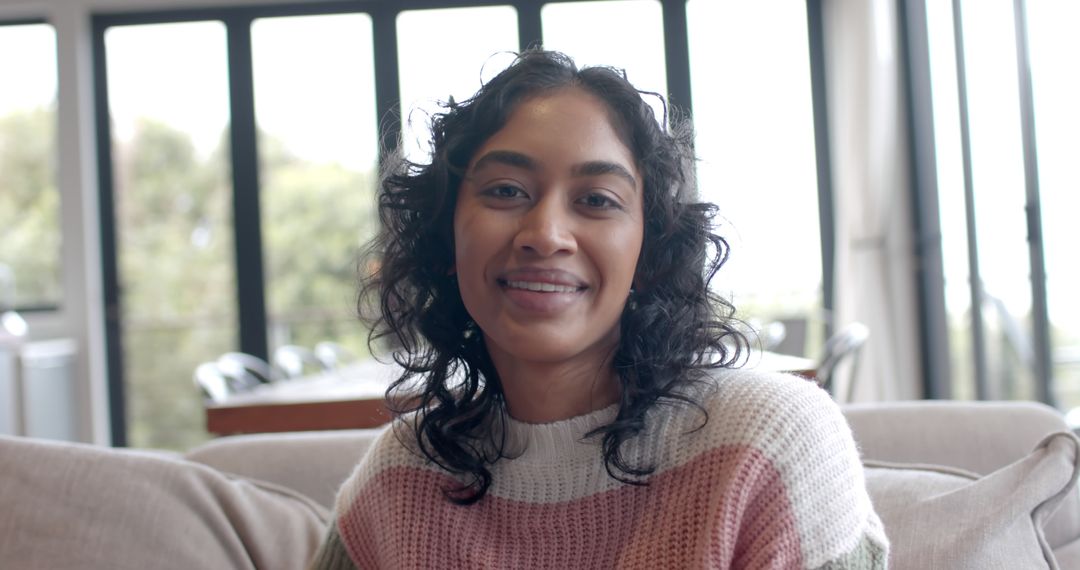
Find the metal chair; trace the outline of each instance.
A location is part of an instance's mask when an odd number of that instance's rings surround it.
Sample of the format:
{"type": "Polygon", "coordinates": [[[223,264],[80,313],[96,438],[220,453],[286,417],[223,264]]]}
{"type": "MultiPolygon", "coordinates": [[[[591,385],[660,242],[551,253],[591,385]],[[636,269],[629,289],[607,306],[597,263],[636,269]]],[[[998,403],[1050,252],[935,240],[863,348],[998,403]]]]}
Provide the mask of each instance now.
{"type": "Polygon", "coordinates": [[[314,346],[314,356],[322,363],[323,367],[329,370],[337,369],[344,365],[356,360],[356,356],[350,351],[343,346],[335,342],[329,341],[321,341],[314,346]]]}
{"type": "Polygon", "coordinates": [[[269,383],[281,379],[281,374],[273,369],[269,363],[262,359],[250,354],[239,352],[229,352],[220,356],[217,363],[222,372],[233,378],[237,378],[244,389],[263,383],[269,383]]]}
{"type": "Polygon", "coordinates": [[[199,365],[196,369],[193,376],[193,380],[195,384],[201,391],[204,397],[212,402],[219,403],[224,401],[231,392],[228,381],[219,368],[217,362],[208,362],[199,365]]]}
{"type": "Polygon", "coordinates": [[[318,371],[324,371],[328,369],[316,356],[314,352],[308,348],[296,345],[283,345],[274,350],[273,362],[282,372],[287,379],[294,379],[304,376],[308,368],[318,371]]]}
{"type": "Polygon", "coordinates": [[[869,337],[869,329],[863,323],[853,322],[844,326],[826,341],[816,372],[816,379],[823,388],[835,396],[834,391],[838,384],[837,380],[838,374],[842,369],[846,373],[847,379],[846,387],[847,391],[845,401],[850,401],[853,394],[853,388],[857,370],[859,352],[869,337]]]}

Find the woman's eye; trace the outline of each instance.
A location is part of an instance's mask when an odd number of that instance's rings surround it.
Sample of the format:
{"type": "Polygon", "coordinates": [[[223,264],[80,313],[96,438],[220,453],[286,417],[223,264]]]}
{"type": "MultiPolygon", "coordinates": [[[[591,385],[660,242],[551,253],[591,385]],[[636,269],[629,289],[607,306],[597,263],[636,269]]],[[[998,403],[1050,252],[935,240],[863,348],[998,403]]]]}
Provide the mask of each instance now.
{"type": "Polygon", "coordinates": [[[606,209],[617,208],[618,204],[610,198],[600,194],[588,194],[581,199],[581,202],[586,206],[590,208],[601,209],[606,209]]]}
{"type": "Polygon", "coordinates": [[[507,199],[516,198],[524,196],[524,192],[520,189],[514,186],[506,185],[497,185],[499,186],[494,186],[486,190],[485,193],[493,197],[507,199]]]}

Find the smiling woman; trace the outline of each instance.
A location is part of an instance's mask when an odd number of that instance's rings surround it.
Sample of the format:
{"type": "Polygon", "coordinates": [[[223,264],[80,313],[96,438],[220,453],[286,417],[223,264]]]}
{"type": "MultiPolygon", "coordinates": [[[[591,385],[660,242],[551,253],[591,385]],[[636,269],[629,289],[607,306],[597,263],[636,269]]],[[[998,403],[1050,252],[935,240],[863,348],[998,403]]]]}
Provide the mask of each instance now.
{"type": "Polygon", "coordinates": [[[367,279],[359,307],[378,306],[373,337],[393,336],[405,373],[387,392],[391,401],[408,403],[343,486],[337,498],[336,518],[313,565],[317,568],[877,568],[885,565],[888,544],[869,500],[851,433],[831,398],[815,385],[795,377],[734,370],[746,348],[729,304],[707,286],[727,257],[727,242],[711,230],[715,205],[698,203],[688,128],[672,116],[657,120],[650,106],[618,70],[602,67],[579,69],[562,54],[530,50],[463,103],[450,102],[432,123],[432,161],[421,165],[401,159],[384,173],[380,194],[381,233],[372,245],[379,272],[367,279]]]}

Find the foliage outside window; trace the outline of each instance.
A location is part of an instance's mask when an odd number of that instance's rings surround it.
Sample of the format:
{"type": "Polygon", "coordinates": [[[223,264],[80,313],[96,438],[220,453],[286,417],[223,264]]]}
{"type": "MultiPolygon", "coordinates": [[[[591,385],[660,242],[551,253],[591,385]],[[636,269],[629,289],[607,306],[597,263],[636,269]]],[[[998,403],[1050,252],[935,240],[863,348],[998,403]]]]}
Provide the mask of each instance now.
{"type": "Polygon", "coordinates": [[[356,319],[357,260],[360,247],[373,235],[376,225],[374,192],[377,156],[372,19],[366,13],[256,19],[252,26],[254,86],[260,169],[260,200],[270,352],[283,345],[298,345],[310,348],[322,341],[335,341],[357,356],[367,355],[367,329],[356,319]]]}
{"type": "MultiPolygon", "coordinates": [[[[196,367],[238,347],[235,253],[229,135],[225,27],[218,21],[112,27],[106,32],[113,155],[128,444],[135,447],[185,449],[206,440],[204,402],[191,377],[196,367]],[[175,100],[192,83],[202,86],[197,95],[175,100]]],[[[355,316],[358,249],[373,231],[376,127],[370,61],[366,75],[357,63],[357,49],[327,46],[336,42],[356,43],[366,27],[370,45],[370,21],[365,15],[257,19],[252,27],[260,177],[260,212],[239,212],[240,216],[261,216],[270,349],[287,343],[311,347],[322,339],[341,343],[360,357],[366,355],[366,330],[355,316]],[[311,61],[317,57],[339,64],[335,70],[320,69],[311,61]]]]}
{"type": "Polygon", "coordinates": [[[191,378],[197,365],[237,347],[236,297],[232,219],[225,28],[219,21],[109,28],[106,35],[110,116],[113,138],[114,195],[119,279],[128,443],[135,447],[183,449],[207,439],[202,399],[191,378]]]}
{"type": "Polygon", "coordinates": [[[56,180],[56,54],[54,29],[46,24],[14,25],[5,26],[0,23],[0,114],[0,309],[56,308],[61,302],[61,265],[60,198],[56,180]]]}

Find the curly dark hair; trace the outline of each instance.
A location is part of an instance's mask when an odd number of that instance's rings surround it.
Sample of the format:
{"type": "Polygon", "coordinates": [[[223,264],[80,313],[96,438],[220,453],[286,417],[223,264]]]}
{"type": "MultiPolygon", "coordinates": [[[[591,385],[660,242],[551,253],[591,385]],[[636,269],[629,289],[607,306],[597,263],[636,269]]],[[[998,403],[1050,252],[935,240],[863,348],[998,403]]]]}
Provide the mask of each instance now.
{"type": "Polygon", "coordinates": [[[458,190],[465,171],[477,148],[503,127],[521,101],[567,87],[579,88],[604,101],[617,134],[632,153],[643,178],[644,240],[634,280],[636,289],[620,318],[620,341],[612,360],[621,389],[617,418],[587,435],[600,436],[607,473],[622,482],[642,484],[655,466],[630,464],[621,453],[622,445],[645,429],[647,411],[660,403],[686,403],[708,413],[681,389],[704,379],[707,369],[735,367],[748,343],[738,329],[732,304],[709,290],[709,282],[728,257],[728,243],[712,230],[716,206],[697,201],[690,127],[667,108],[660,121],[642,95],[661,96],[636,90],[621,71],[607,67],[578,68],[570,58],[555,51],[528,50],[466,101],[443,103],[444,112],[432,115],[430,164],[407,161],[399,150],[384,163],[378,196],[381,230],[368,249],[373,270],[363,278],[358,309],[372,325],[369,344],[388,337],[395,346],[394,358],[406,371],[386,391],[398,414],[416,412],[412,426],[418,448],[427,458],[461,479],[459,486],[444,490],[448,499],[460,504],[472,504],[485,495],[493,479],[489,467],[505,456],[506,442],[492,426],[506,415],[503,392],[485,343],[464,305],[451,269],[454,259],[453,219],[458,190]]]}

